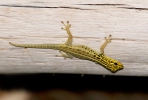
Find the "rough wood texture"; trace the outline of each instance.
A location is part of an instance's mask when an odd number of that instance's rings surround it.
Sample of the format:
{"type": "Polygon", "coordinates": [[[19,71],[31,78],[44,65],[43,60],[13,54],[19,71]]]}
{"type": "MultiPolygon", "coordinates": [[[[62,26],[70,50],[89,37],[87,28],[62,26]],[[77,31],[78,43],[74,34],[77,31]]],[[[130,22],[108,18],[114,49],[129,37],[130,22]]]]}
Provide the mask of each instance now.
{"type": "Polygon", "coordinates": [[[147,0],[131,0],[127,1],[123,0],[104,0],[77,0],[73,1],[65,0],[64,1],[58,0],[30,0],[1,0],[0,7],[0,47],[0,73],[34,73],[38,72],[57,73],[69,73],[92,74],[115,75],[139,75],[143,76],[148,75],[148,23],[148,15],[147,0]],[[64,21],[68,20],[72,25],[71,30],[73,34],[74,38],[74,44],[83,44],[93,48],[99,50],[100,45],[104,42],[104,37],[112,33],[113,41],[109,44],[105,50],[105,54],[120,61],[124,64],[124,69],[114,74],[110,72],[101,66],[89,61],[82,60],[74,58],[73,60],[69,59],[64,60],[63,58],[54,56],[60,52],[53,50],[16,48],[8,44],[8,42],[19,43],[63,43],[67,40],[67,35],[65,31],[61,30],[62,24],[59,22],[64,21]]]}

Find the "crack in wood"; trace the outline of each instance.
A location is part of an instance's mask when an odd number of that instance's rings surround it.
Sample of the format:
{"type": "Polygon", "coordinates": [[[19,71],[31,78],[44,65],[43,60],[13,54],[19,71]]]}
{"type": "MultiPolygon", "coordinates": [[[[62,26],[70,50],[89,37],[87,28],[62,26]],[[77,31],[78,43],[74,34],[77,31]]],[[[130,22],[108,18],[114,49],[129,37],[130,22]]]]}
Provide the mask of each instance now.
{"type": "Polygon", "coordinates": [[[142,8],[130,7],[117,7],[120,8],[128,9],[139,10],[148,10],[148,8],[142,8]]]}
{"type": "Polygon", "coordinates": [[[105,6],[125,6],[127,4],[75,4],[78,5],[92,5],[105,6]]]}
{"type": "Polygon", "coordinates": [[[13,7],[18,7],[31,8],[65,8],[72,9],[85,10],[94,10],[92,9],[86,9],[75,7],[70,7],[62,6],[56,7],[42,6],[35,6],[21,5],[0,5],[0,6],[13,7]]]}
{"type": "Polygon", "coordinates": [[[136,39],[128,39],[122,38],[124,39],[118,38],[112,38],[112,40],[118,40],[129,41],[142,42],[148,42],[148,40],[144,40],[136,39]]]}
{"type": "Polygon", "coordinates": [[[9,37],[1,37],[0,35],[0,39],[17,39],[19,38],[9,37]]]}

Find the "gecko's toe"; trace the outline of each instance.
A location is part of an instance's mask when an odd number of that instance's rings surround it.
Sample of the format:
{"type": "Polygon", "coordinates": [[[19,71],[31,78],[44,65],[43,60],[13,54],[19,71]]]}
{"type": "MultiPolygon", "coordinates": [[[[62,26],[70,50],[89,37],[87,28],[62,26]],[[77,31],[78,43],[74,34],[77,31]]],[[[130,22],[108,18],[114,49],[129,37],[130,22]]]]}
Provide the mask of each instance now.
{"type": "Polygon", "coordinates": [[[65,22],[61,21],[62,24],[65,22]]]}
{"type": "Polygon", "coordinates": [[[112,37],[111,33],[109,36],[110,37],[112,37]]]}
{"type": "Polygon", "coordinates": [[[64,30],[66,29],[62,27],[61,29],[64,30]]]}

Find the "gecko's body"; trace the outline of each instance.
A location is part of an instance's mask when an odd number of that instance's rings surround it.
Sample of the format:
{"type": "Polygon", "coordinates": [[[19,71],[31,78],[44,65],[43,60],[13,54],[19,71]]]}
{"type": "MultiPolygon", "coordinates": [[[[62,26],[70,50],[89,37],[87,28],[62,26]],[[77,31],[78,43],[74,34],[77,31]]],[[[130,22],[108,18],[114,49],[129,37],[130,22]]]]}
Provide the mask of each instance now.
{"type": "Polygon", "coordinates": [[[107,38],[106,39],[106,40],[102,46],[101,45],[100,50],[101,52],[99,53],[92,49],[87,46],[83,45],[73,45],[72,42],[73,38],[71,33],[69,29],[71,25],[70,25],[68,21],[66,26],[63,22],[62,23],[64,24],[65,28],[61,28],[67,31],[69,37],[68,38],[68,39],[65,44],[15,44],[10,42],[11,45],[18,47],[29,48],[33,48],[48,49],[52,49],[59,50],[62,55],[60,56],[63,56],[66,60],[66,58],[70,58],[72,59],[74,57],[81,59],[88,60],[92,61],[103,66],[107,69],[111,71],[111,72],[115,72],[121,69],[123,69],[123,65],[118,61],[113,59],[114,58],[107,57],[104,53],[104,49],[106,46],[111,40],[111,35],[107,38]],[[63,53],[64,52],[66,53],[63,53]]]}

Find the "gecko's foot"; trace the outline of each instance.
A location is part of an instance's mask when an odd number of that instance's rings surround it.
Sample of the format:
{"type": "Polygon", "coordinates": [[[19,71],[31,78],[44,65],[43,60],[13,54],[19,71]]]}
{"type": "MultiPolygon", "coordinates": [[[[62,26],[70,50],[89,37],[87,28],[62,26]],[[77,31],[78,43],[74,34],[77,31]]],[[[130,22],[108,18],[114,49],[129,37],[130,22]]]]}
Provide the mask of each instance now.
{"type": "Polygon", "coordinates": [[[69,30],[70,26],[71,28],[71,23],[70,25],[68,20],[67,22],[67,26],[62,20],[61,22],[65,27],[60,28],[63,30],[69,30]]]}
{"type": "Polygon", "coordinates": [[[63,57],[65,60],[67,58],[66,53],[65,55],[62,51],[58,51],[62,54],[60,55],[54,55],[57,57],[63,57]]]}
{"type": "Polygon", "coordinates": [[[64,57],[64,60],[67,58],[62,55],[55,55],[55,57],[64,57]]]}
{"type": "Polygon", "coordinates": [[[107,43],[111,42],[112,38],[111,37],[113,36],[109,35],[108,38],[106,36],[105,39],[107,41],[109,42],[107,43]]]}
{"type": "Polygon", "coordinates": [[[58,51],[62,54],[60,55],[54,55],[57,57],[64,57],[64,59],[68,58],[72,59],[74,57],[72,55],[68,53],[63,53],[62,51],[58,51]]]}

